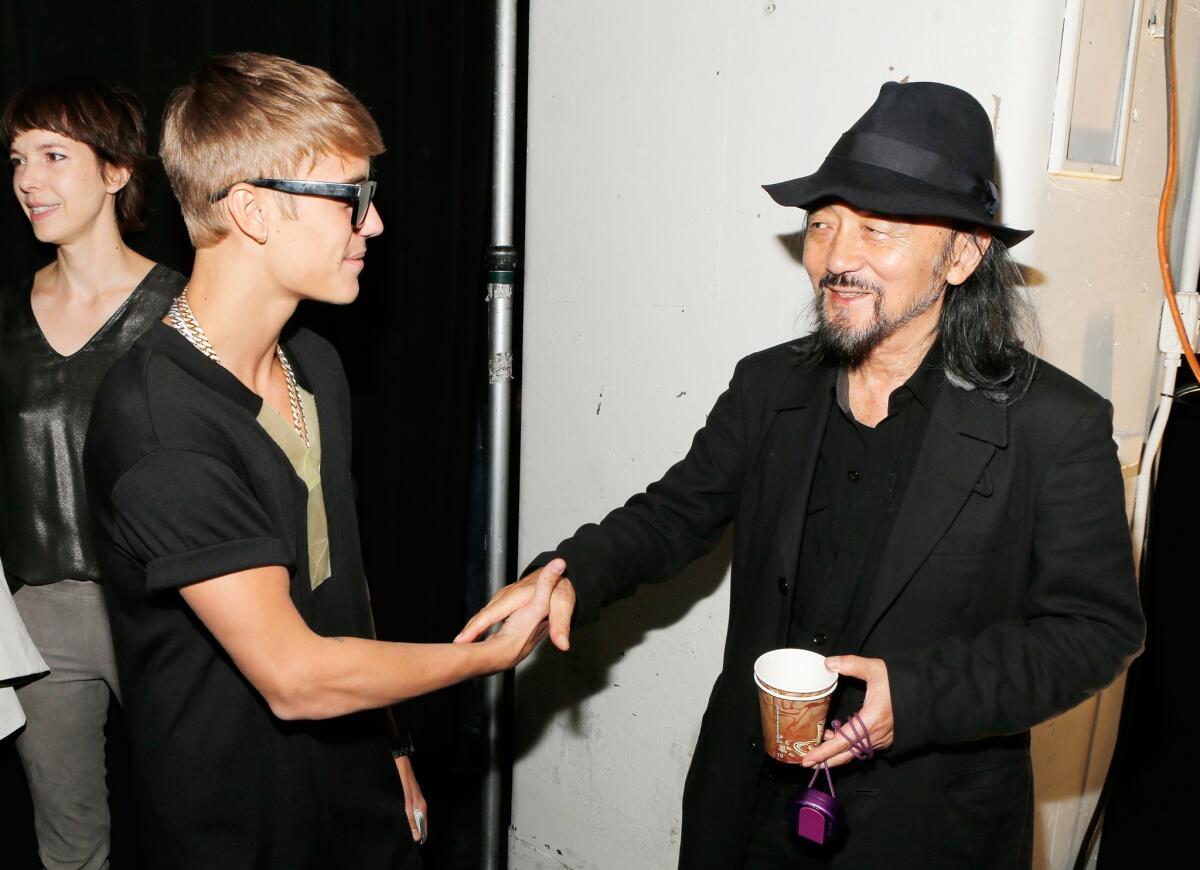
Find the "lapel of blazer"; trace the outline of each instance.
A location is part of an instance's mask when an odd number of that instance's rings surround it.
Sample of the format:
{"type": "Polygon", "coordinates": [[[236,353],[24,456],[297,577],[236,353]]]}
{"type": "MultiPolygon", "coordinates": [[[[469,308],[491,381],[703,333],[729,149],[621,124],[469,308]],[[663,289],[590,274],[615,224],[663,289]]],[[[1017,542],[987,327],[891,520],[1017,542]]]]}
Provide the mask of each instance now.
{"type": "Polygon", "coordinates": [[[890,606],[901,593],[939,539],[945,534],[974,488],[990,494],[986,469],[997,448],[1007,444],[1007,409],[988,400],[974,391],[966,391],[946,382],[932,411],[924,441],[879,562],[879,567],[857,638],[849,638],[848,648],[858,649],[890,606]]]}
{"type": "Polygon", "coordinates": [[[827,418],[833,403],[832,393],[837,373],[836,367],[823,367],[815,371],[797,368],[777,397],[774,406],[775,413],[768,449],[779,453],[768,457],[764,465],[770,475],[768,485],[778,492],[778,498],[766,502],[779,506],[775,537],[776,549],[789,590],[786,598],[788,613],[795,585],[800,543],[809,494],[827,418]]]}

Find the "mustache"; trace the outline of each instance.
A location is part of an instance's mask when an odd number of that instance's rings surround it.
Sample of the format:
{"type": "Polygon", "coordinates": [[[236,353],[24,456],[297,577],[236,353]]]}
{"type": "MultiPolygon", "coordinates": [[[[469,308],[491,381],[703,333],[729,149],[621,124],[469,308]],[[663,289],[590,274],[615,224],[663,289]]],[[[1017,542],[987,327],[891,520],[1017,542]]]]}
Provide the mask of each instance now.
{"type": "Polygon", "coordinates": [[[837,274],[828,272],[817,282],[820,289],[847,289],[868,292],[879,295],[883,292],[880,286],[853,273],[837,274]]]}

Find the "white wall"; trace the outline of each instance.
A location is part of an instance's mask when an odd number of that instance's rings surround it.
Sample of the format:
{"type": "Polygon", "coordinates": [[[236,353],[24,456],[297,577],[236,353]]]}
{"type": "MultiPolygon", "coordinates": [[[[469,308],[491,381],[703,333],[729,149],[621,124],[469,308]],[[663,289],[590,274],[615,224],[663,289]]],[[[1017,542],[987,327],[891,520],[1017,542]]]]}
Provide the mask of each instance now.
{"type": "MultiPolygon", "coordinates": [[[[1161,41],[1141,38],[1126,177],[1119,182],[1056,179],[1045,174],[1061,28],[1062,0],[843,0],[532,0],[530,19],[529,117],[519,558],[530,558],[640,490],[681,455],[741,356],[804,332],[809,283],[784,243],[800,227],[800,212],[775,206],[758,185],[813,172],[835,140],[872,102],[882,81],[907,77],[954,82],[977,96],[996,121],[1006,221],[1038,232],[1016,252],[1040,276],[1033,291],[1043,322],[1042,354],[1115,400],[1117,427],[1133,437],[1144,430],[1156,371],[1157,291],[1153,225],[1164,160],[1161,41]]],[[[544,648],[518,672],[511,868],[642,869],[675,867],[683,779],[712,681],[718,672],[727,610],[727,545],[679,578],[607,609],[598,624],[578,630],[568,656],[544,648]]],[[[1103,775],[1118,696],[1098,717],[1096,700],[1037,731],[1040,867],[1068,867],[1103,775]]],[[[1193,1],[1180,10],[1185,108],[1194,100],[1198,11],[1193,1]]],[[[1180,127],[1194,139],[1195,114],[1180,127]]]]}

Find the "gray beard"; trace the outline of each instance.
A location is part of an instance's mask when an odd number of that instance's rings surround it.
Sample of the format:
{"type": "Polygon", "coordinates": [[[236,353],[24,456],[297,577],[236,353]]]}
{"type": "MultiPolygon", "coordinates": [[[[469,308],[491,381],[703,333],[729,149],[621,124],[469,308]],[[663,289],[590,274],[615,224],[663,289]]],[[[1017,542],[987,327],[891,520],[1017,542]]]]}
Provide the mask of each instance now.
{"type": "Polygon", "coordinates": [[[825,300],[828,289],[820,287],[813,301],[814,335],[830,357],[839,362],[853,367],[864,361],[876,347],[900,329],[926,312],[935,305],[946,287],[941,281],[932,281],[925,293],[913,300],[909,307],[896,315],[888,316],[884,310],[882,292],[873,291],[873,317],[865,327],[855,328],[846,323],[840,323],[830,319],[825,300]]]}

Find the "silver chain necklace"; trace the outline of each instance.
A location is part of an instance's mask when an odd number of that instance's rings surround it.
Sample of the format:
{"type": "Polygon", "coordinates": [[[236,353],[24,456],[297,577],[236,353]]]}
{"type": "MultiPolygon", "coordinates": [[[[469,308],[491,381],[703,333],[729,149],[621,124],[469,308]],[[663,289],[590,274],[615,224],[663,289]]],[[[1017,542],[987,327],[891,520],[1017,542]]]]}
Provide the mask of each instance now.
{"type": "MultiPolygon", "coordinates": [[[[187,300],[187,286],[182,293],[174,299],[168,311],[168,318],[172,327],[182,335],[197,349],[214,362],[222,364],[207,335],[196,319],[187,300]]],[[[275,348],[275,355],[284,375],[291,410],[293,426],[297,434],[304,442],[306,446],[310,446],[306,418],[294,372],[278,341],[275,348]]]]}

